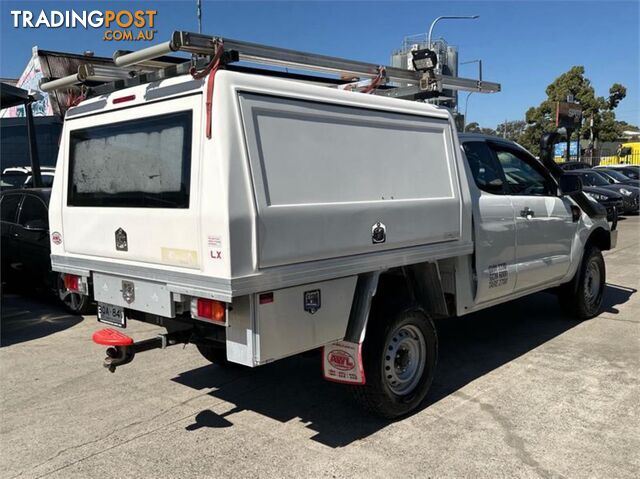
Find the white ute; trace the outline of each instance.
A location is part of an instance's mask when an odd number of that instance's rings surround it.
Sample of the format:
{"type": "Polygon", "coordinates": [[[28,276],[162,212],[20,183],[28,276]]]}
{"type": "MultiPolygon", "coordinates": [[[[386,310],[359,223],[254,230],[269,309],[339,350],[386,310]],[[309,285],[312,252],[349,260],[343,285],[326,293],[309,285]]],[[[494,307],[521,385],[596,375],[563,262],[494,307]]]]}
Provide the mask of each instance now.
{"type": "Polygon", "coordinates": [[[438,344],[433,319],[459,316],[546,289],[556,288],[563,305],[582,320],[598,314],[605,285],[605,267],[601,251],[615,246],[616,235],[599,208],[581,193],[579,179],[563,177],[516,145],[484,138],[464,137],[464,150],[449,111],[409,99],[437,96],[441,87],[485,91],[488,84],[436,75],[431,64],[418,71],[401,70],[176,31],[168,43],[115,57],[116,68],[95,72],[89,64],[76,76],[42,84],[44,90],[79,86],[88,98],[67,112],[50,204],[51,257],[53,269],[64,273],[67,287],[94,294],[100,322],[123,328],[132,319],[165,326],[167,334],[137,341],[111,327],[94,333],[94,341],[109,346],[105,366],[113,371],[144,350],[193,342],[207,359],[221,365],[232,363],[253,367],[317,348],[323,348],[322,370],[326,379],[351,384],[354,394],[369,410],[386,417],[398,417],[416,409],[426,396],[435,372],[438,344]],[[353,75],[361,80],[346,87],[324,76],[301,75],[234,65],[237,59],[353,75]],[[163,54],[179,49],[194,54],[194,64],[171,64],[163,54]]]}

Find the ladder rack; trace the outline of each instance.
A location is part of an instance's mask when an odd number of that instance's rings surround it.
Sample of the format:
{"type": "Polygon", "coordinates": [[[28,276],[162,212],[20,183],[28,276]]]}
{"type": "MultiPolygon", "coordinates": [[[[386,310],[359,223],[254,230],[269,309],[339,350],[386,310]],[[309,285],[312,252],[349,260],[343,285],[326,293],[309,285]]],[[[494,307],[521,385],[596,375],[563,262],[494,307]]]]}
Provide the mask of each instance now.
{"type": "MultiPolygon", "coordinates": [[[[194,59],[199,58],[202,65],[203,59],[213,56],[219,45],[223,45],[225,53],[224,64],[230,64],[239,61],[324,74],[339,75],[345,83],[351,82],[353,78],[373,80],[382,76],[387,87],[376,90],[377,94],[398,98],[414,99],[419,98],[438,98],[444,89],[487,93],[500,92],[500,84],[496,83],[437,74],[399,68],[270,46],[220,37],[182,31],[174,31],[169,41],[129,53],[119,52],[114,53],[114,67],[81,66],[78,74],[42,83],[40,87],[44,92],[85,84],[93,91],[97,85],[115,81],[110,89],[118,89],[141,83],[187,73],[194,59]],[[169,57],[173,62],[161,61],[173,52],[186,52],[195,56],[192,60],[169,57]],[[184,65],[170,65],[184,59],[184,65]]],[[[322,82],[323,77],[315,77],[317,81],[322,82]]],[[[108,88],[97,88],[103,93],[108,88]]]]}

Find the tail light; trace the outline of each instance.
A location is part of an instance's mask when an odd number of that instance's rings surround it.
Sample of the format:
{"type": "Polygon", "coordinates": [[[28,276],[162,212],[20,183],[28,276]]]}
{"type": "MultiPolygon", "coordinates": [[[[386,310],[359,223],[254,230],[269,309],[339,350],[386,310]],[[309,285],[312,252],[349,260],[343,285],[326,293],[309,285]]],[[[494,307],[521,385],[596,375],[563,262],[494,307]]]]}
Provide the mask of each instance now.
{"type": "Polygon", "coordinates": [[[76,275],[66,274],[64,274],[64,285],[66,290],[71,291],[80,291],[80,286],[81,284],[80,277],[76,275]]]}
{"type": "Polygon", "coordinates": [[[191,314],[193,318],[217,322],[224,323],[226,319],[226,304],[217,300],[202,298],[193,298],[191,304],[191,314]]]}

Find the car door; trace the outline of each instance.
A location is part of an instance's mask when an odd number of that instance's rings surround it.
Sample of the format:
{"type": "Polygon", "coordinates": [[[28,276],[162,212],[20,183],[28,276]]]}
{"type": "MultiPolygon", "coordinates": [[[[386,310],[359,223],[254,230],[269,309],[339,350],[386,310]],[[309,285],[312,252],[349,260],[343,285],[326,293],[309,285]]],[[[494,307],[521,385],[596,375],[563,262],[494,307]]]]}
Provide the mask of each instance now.
{"type": "Polygon", "coordinates": [[[566,275],[569,269],[572,242],[577,229],[577,224],[573,218],[570,199],[558,196],[556,183],[546,169],[534,158],[521,149],[498,143],[490,143],[505,176],[510,198],[514,208],[516,229],[516,252],[517,278],[515,288],[516,292],[525,291],[559,279],[566,275]]]}
{"type": "Polygon", "coordinates": [[[18,193],[13,194],[4,194],[0,202],[0,208],[1,212],[0,219],[1,229],[2,271],[7,272],[9,268],[15,267],[19,267],[18,250],[17,238],[15,237],[17,226],[17,214],[19,206],[22,200],[23,195],[18,193]]]}
{"type": "Polygon", "coordinates": [[[513,291],[516,281],[516,238],[514,209],[505,187],[505,179],[497,159],[485,141],[479,139],[462,143],[468,166],[475,183],[470,186],[472,196],[475,242],[476,247],[474,256],[476,276],[476,286],[475,303],[481,303],[508,295],[513,291]]]}
{"type": "Polygon", "coordinates": [[[48,230],[48,209],[44,202],[37,196],[30,194],[25,194],[18,215],[18,224],[14,236],[20,243],[18,257],[25,270],[36,275],[45,274],[50,268],[50,250],[48,230]]]}

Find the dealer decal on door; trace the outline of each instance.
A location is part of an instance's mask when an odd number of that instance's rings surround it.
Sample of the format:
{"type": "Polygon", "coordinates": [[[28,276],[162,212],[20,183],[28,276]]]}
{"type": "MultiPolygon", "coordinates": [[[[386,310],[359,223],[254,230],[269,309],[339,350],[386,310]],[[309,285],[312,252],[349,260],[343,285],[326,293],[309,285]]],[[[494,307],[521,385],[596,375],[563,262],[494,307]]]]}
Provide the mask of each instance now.
{"type": "Polygon", "coordinates": [[[508,272],[506,263],[500,263],[502,264],[490,265],[488,269],[489,277],[489,288],[493,288],[503,286],[508,283],[508,272]]]}

